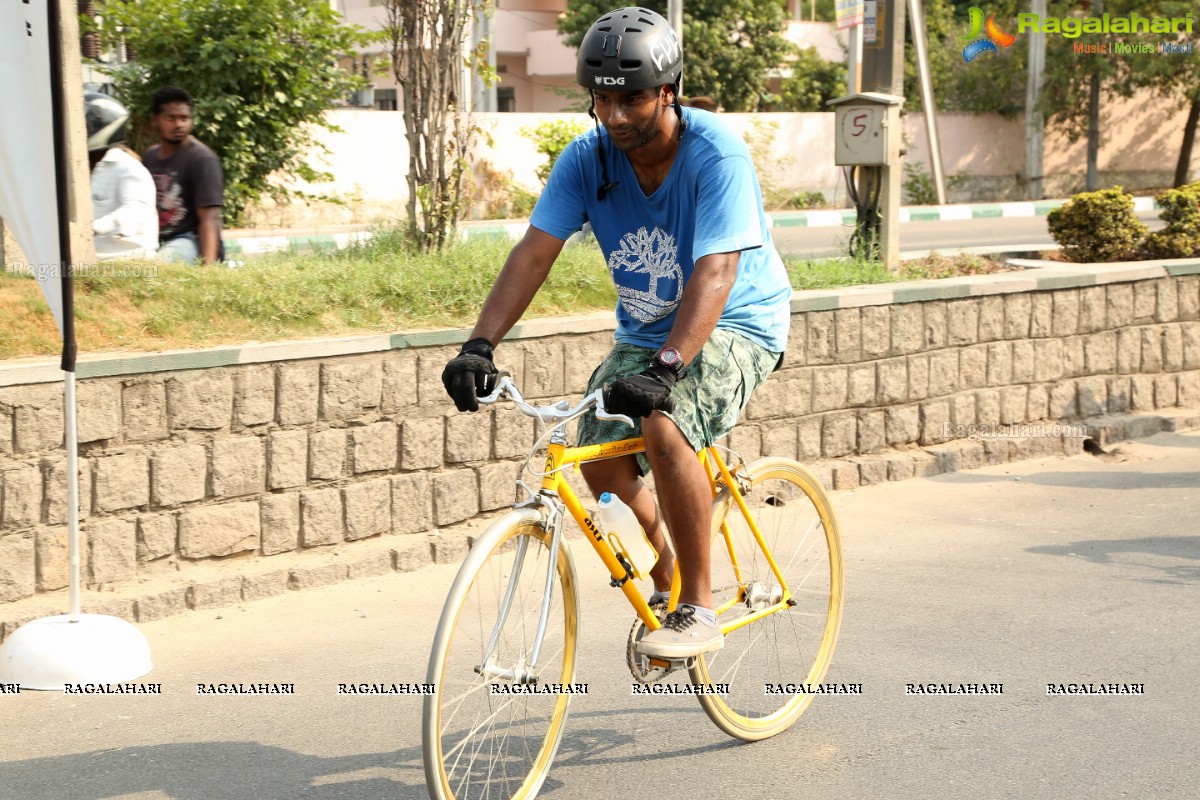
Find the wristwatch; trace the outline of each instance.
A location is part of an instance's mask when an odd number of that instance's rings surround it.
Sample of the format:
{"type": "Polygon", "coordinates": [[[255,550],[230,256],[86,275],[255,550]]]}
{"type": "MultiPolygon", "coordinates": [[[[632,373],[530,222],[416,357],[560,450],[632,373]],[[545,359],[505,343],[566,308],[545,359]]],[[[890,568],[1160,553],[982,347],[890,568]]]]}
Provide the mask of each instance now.
{"type": "Polygon", "coordinates": [[[669,347],[664,347],[657,352],[654,358],[654,363],[664,367],[672,371],[677,377],[681,376],[685,366],[684,361],[680,353],[675,348],[669,347]]]}

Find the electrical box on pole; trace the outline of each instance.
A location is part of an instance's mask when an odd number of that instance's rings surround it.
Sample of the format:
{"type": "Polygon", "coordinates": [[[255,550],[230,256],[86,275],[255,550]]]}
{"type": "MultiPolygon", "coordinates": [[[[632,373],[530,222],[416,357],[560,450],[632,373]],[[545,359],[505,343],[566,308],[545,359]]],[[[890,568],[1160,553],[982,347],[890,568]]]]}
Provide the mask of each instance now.
{"type": "MultiPolygon", "coordinates": [[[[889,163],[873,166],[861,165],[849,166],[848,180],[858,212],[856,235],[859,246],[856,256],[873,255],[873,245],[878,244],[878,256],[890,270],[899,270],[899,207],[901,192],[900,143],[889,163]]],[[[865,17],[870,22],[864,36],[859,92],[866,94],[876,93],[897,98],[895,124],[892,130],[900,137],[899,111],[903,93],[906,14],[906,0],[867,0],[865,17]]]]}
{"type": "Polygon", "coordinates": [[[881,93],[870,92],[846,96],[829,101],[835,112],[835,164],[839,166],[889,166],[898,163],[902,136],[900,109],[904,98],[881,93]]]}
{"type": "Polygon", "coordinates": [[[856,231],[851,241],[851,255],[857,258],[880,259],[889,270],[899,270],[899,231],[900,161],[903,131],[901,124],[902,96],[867,91],[828,101],[835,111],[835,164],[848,168],[847,177],[857,214],[856,231]]]}

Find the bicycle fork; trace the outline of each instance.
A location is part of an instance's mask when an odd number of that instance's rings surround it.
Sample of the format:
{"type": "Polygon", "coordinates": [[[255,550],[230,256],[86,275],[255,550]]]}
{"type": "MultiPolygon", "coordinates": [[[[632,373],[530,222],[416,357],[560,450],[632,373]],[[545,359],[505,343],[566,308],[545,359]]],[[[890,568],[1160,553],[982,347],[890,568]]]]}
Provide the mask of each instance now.
{"type": "Polygon", "coordinates": [[[481,675],[525,685],[537,683],[536,669],[549,620],[555,573],[557,568],[563,522],[563,514],[560,506],[544,494],[538,493],[529,502],[542,508],[545,513],[541,525],[551,533],[551,539],[537,627],[532,647],[526,664],[516,663],[509,669],[492,662],[494,651],[511,609],[530,542],[529,536],[522,536],[519,540],[510,575],[501,600],[496,622],[479,665],[475,666],[475,672],[481,675]]]}

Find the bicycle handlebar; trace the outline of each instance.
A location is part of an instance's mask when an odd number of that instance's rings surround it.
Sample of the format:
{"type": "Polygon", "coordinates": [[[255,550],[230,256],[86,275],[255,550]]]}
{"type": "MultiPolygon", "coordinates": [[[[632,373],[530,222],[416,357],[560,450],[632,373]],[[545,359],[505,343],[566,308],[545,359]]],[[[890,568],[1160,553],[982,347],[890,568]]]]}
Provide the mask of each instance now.
{"type": "Polygon", "coordinates": [[[584,397],[574,408],[565,400],[550,406],[535,406],[525,401],[511,376],[502,373],[492,393],[486,396],[477,397],[479,404],[493,404],[507,395],[525,415],[539,418],[542,422],[556,424],[568,421],[592,408],[596,408],[596,416],[600,419],[621,421],[631,427],[636,423],[627,415],[613,414],[606,411],[603,402],[603,388],[598,389],[584,397]]]}

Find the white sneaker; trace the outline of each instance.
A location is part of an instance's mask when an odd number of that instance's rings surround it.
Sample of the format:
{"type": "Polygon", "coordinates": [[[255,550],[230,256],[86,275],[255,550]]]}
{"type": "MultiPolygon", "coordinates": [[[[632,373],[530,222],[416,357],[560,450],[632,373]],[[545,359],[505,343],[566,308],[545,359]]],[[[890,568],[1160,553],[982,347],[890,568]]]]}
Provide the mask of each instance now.
{"type": "Polygon", "coordinates": [[[670,660],[677,660],[691,657],[707,651],[719,649],[723,646],[723,635],[719,627],[707,624],[696,616],[695,609],[689,605],[681,605],[677,610],[667,615],[662,627],[645,635],[636,645],[637,652],[647,656],[670,660]]]}

